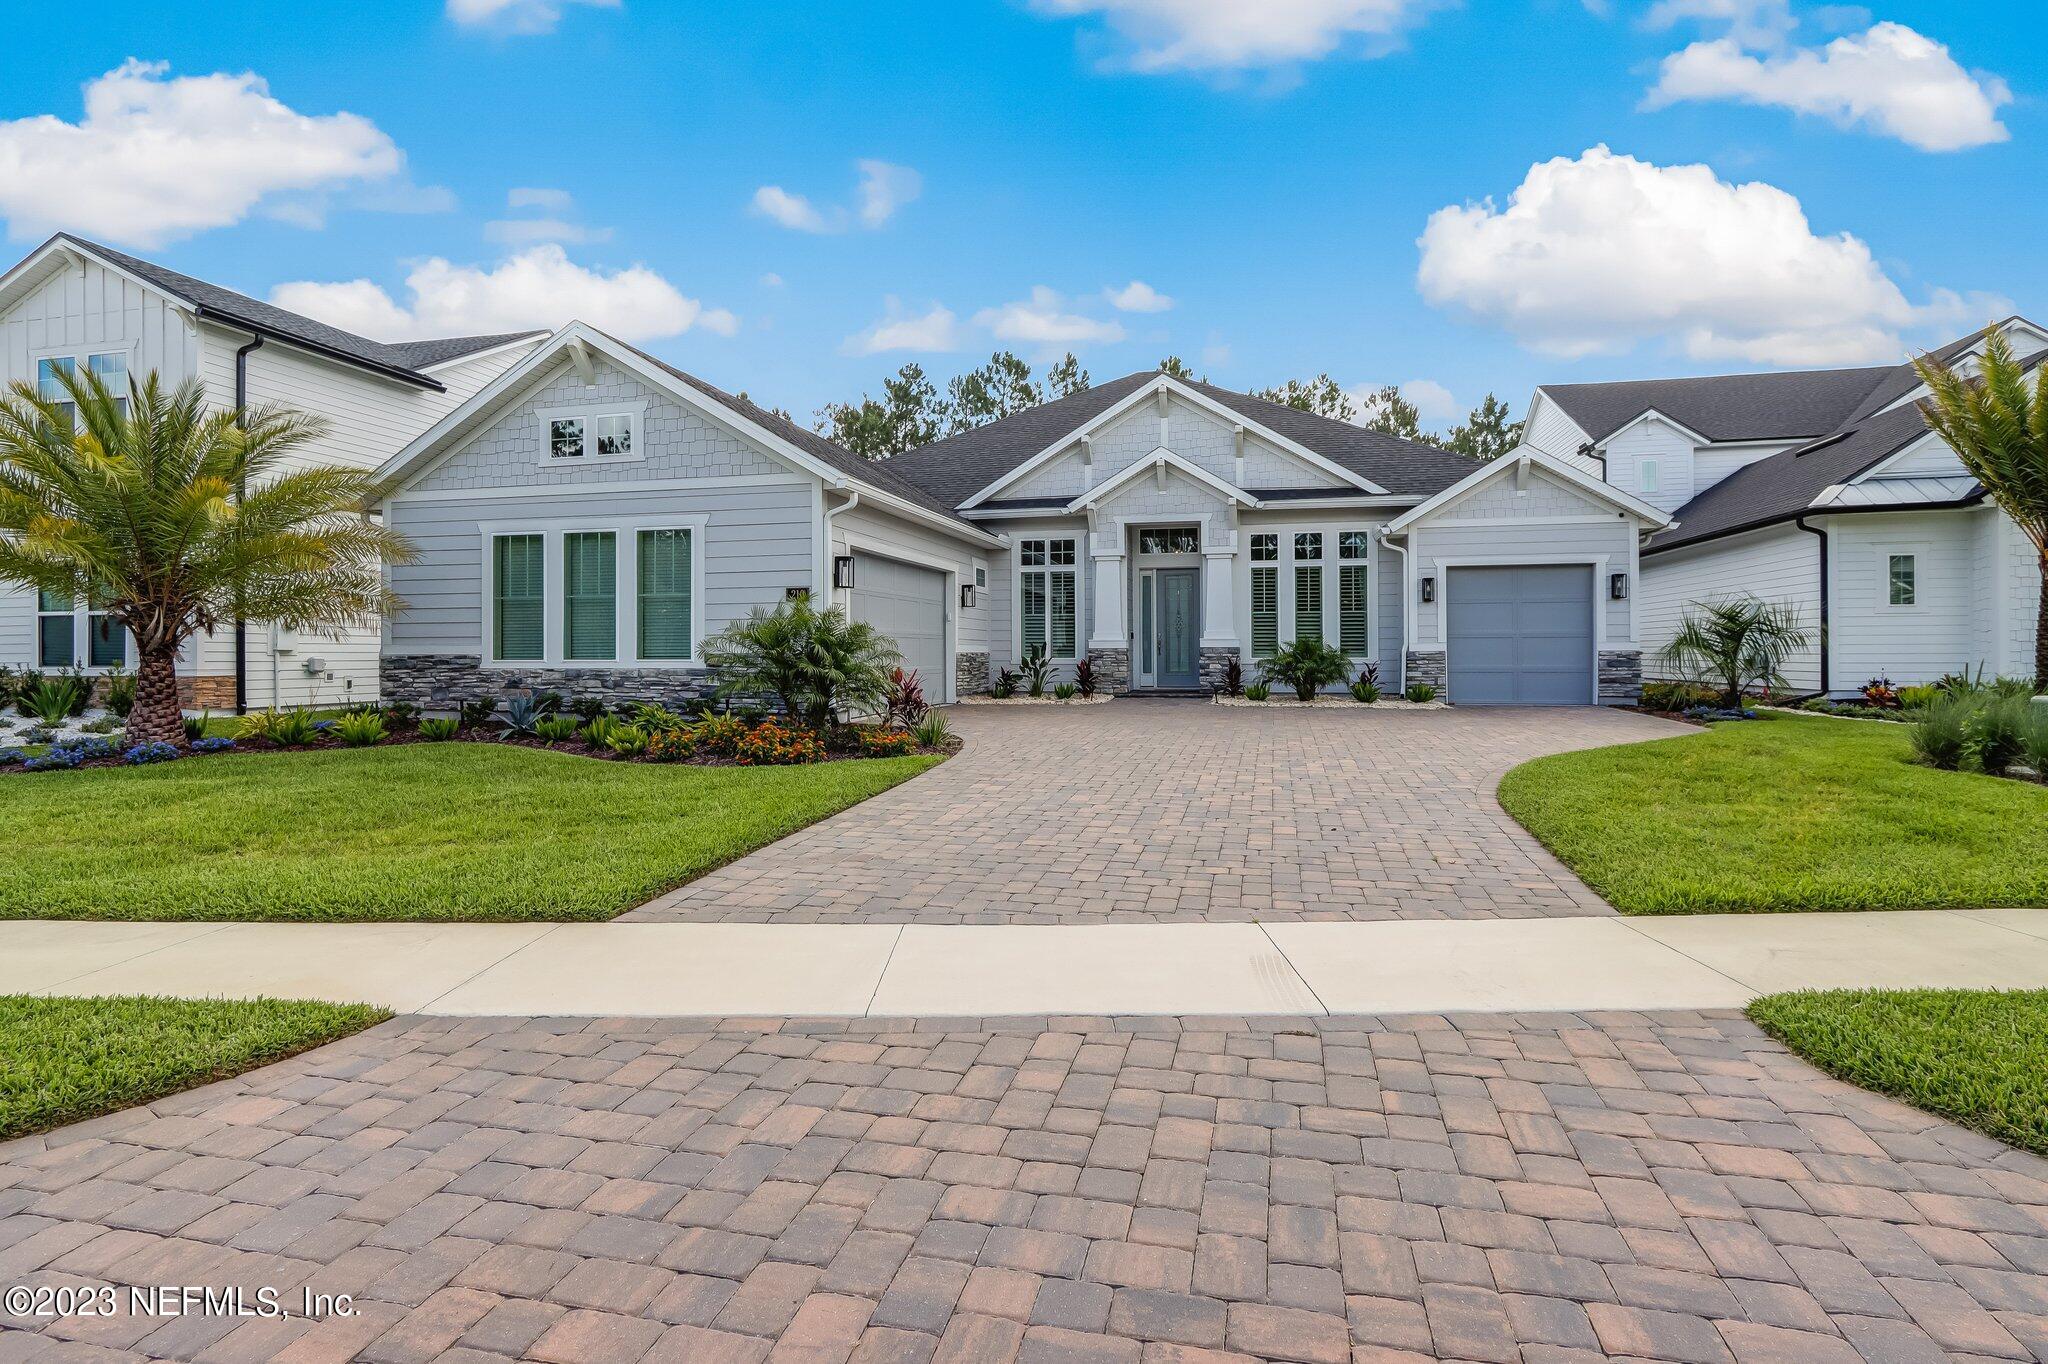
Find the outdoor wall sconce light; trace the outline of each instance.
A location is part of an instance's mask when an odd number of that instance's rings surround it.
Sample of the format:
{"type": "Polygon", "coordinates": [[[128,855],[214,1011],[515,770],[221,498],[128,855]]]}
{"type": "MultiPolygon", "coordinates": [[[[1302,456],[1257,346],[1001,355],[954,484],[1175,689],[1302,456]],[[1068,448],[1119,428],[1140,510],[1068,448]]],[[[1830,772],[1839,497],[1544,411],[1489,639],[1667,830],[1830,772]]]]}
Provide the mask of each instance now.
{"type": "Polygon", "coordinates": [[[855,584],[855,561],[852,555],[840,555],[833,558],[833,585],[835,589],[851,589],[855,584]]]}
{"type": "Polygon", "coordinates": [[[963,608],[972,608],[975,603],[975,587],[971,584],[963,584],[960,590],[960,603],[963,608]]]}
{"type": "Polygon", "coordinates": [[[1420,581],[1420,600],[1424,603],[1433,603],[1436,599],[1436,578],[1432,577],[1423,577],[1420,581]]]}
{"type": "Polygon", "coordinates": [[[1628,575],[1624,573],[1612,573],[1610,577],[1610,599],[1616,601],[1626,600],[1628,596],[1628,575]]]}

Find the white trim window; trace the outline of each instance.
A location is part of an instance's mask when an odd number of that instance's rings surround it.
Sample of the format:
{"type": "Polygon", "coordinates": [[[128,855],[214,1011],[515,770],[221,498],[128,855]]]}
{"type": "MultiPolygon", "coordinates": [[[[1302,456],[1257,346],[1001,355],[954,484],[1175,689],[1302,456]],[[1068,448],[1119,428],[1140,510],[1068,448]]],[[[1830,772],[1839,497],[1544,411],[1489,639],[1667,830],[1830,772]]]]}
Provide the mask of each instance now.
{"type": "MultiPolygon", "coordinates": [[[[75,409],[58,375],[77,376],[80,356],[57,354],[37,358],[37,385],[39,397],[58,405],[66,414],[72,428],[76,425],[75,409]]],[[[98,377],[114,397],[118,413],[125,419],[128,413],[129,357],[126,351],[89,352],[83,356],[87,373],[98,377]]]]}
{"type": "Polygon", "coordinates": [[[1653,458],[1639,459],[1637,466],[1638,484],[1637,491],[1642,494],[1653,494],[1660,491],[1661,481],[1661,472],[1658,460],[1653,458]]]}
{"type": "Polygon", "coordinates": [[[1254,658],[1272,657],[1277,651],[1279,630],[1278,587],[1279,534],[1275,532],[1257,532],[1250,535],[1251,652],[1254,658]]]}
{"type": "Polygon", "coordinates": [[[644,459],[644,401],[539,410],[542,467],[563,468],[598,463],[638,461],[644,459]]]}
{"type": "Polygon", "coordinates": [[[1338,531],[1339,563],[1338,597],[1339,625],[1339,647],[1349,658],[1362,659],[1372,655],[1370,628],[1370,576],[1371,532],[1353,529],[1338,531]]]}
{"type": "Polygon", "coordinates": [[[1917,554],[1910,552],[1893,552],[1886,555],[1886,604],[1892,608],[1910,608],[1917,605],[1917,554]]]}
{"type": "Polygon", "coordinates": [[[1018,594],[1021,656],[1027,656],[1035,649],[1044,648],[1052,661],[1073,661],[1077,656],[1079,636],[1078,611],[1078,568],[1077,541],[1073,538],[1030,538],[1018,542],[1018,594]]]}
{"type": "Polygon", "coordinates": [[[38,669],[69,670],[82,666],[89,672],[101,672],[127,666],[130,652],[128,634],[104,613],[95,611],[65,595],[42,590],[37,593],[36,664],[38,669]]]}
{"type": "Polygon", "coordinates": [[[546,605],[545,536],[537,531],[492,535],[490,560],[491,658],[499,662],[542,662],[546,655],[546,605]]]}
{"type": "Polygon", "coordinates": [[[486,666],[702,668],[704,516],[649,516],[598,526],[579,521],[482,527],[484,566],[482,652],[486,666]]]}
{"type": "Polygon", "coordinates": [[[1293,556],[1291,567],[1295,610],[1293,640],[1297,642],[1311,641],[1322,642],[1324,638],[1323,570],[1324,534],[1320,531],[1304,531],[1293,534],[1293,556]]]}

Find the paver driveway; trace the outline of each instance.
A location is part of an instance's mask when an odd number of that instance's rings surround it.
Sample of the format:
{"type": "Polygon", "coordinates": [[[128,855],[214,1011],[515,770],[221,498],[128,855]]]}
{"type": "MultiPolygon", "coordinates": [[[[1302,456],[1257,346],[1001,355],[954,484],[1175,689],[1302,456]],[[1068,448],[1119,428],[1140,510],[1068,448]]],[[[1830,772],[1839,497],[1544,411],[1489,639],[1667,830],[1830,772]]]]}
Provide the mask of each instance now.
{"type": "Polygon", "coordinates": [[[0,1319],[1,1359],[589,1361],[1210,1364],[1396,1364],[1427,1359],[1560,1364],[1626,1359],[1732,1364],[2048,1359],[2048,1163],[1819,1077],[1733,1014],[1312,1020],[1070,1020],[829,1023],[400,1020],[330,1048],[157,1106],[0,1148],[0,1285],[226,1284],[354,1294],[356,1316],[275,1322],[212,1314],[0,1319]]]}
{"type": "Polygon", "coordinates": [[[813,922],[1020,923],[1516,917],[1608,913],[1609,907],[1499,808],[1493,793],[1504,771],[1539,754],[1683,734],[1685,728],[1637,714],[1589,709],[1388,711],[1227,708],[1200,703],[1121,700],[1105,706],[1064,708],[956,707],[949,713],[968,746],[956,760],[628,913],[629,919],[813,922]]]}

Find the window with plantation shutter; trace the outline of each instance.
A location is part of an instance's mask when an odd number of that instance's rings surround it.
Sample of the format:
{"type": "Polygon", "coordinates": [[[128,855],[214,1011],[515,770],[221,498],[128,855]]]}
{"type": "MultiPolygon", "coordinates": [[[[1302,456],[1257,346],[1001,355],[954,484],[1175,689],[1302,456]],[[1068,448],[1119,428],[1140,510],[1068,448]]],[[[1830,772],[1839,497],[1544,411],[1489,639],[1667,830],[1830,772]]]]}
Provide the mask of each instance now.
{"type": "Polygon", "coordinates": [[[1340,615],[1340,647],[1345,654],[1355,658],[1367,656],[1370,652],[1367,566],[1363,564],[1343,564],[1340,569],[1339,597],[1340,615]]]}
{"type": "Polygon", "coordinates": [[[564,603],[564,658],[572,660],[608,660],[616,657],[616,535],[612,532],[577,532],[563,535],[564,603]]]}
{"type": "Polygon", "coordinates": [[[1322,601],[1323,579],[1321,566],[1297,564],[1294,569],[1295,619],[1294,641],[1300,642],[1323,641],[1322,616],[1322,601]]]}
{"type": "Polygon", "coordinates": [[[1029,540],[1019,542],[1019,592],[1022,648],[1025,655],[1043,647],[1050,659],[1067,660],[1078,656],[1078,551],[1075,539],[1029,540]]]}
{"type": "Polygon", "coordinates": [[[693,646],[692,593],[692,532],[688,530],[642,530],[638,537],[638,658],[676,660],[691,658],[693,646]]]}
{"type": "Polygon", "coordinates": [[[545,632],[545,592],[544,537],[538,533],[497,536],[493,543],[494,658],[502,661],[537,660],[544,658],[545,632]]]}
{"type": "Polygon", "coordinates": [[[1254,567],[1251,571],[1252,630],[1252,651],[1255,657],[1270,657],[1276,653],[1278,641],[1277,567],[1254,567]]]}
{"type": "Polygon", "coordinates": [[[1025,573],[1021,584],[1023,639],[1024,652],[1028,655],[1035,650],[1044,648],[1047,642],[1046,601],[1045,575],[1041,573],[1025,573]]]}
{"type": "Polygon", "coordinates": [[[1054,573],[1051,577],[1050,625],[1051,655],[1057,658],[1070,658],[1074,656],[1076,644],[1076,596],[1075,579],[1072,573],[1054,573]]]}

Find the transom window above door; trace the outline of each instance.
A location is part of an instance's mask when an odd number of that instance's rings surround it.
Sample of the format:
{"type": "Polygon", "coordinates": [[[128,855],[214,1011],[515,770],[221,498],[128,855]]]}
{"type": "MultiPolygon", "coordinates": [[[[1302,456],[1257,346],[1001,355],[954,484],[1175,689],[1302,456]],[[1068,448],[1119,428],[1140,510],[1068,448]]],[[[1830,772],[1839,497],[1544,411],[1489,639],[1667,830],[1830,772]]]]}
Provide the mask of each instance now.
{"type": "Polygon", "coordinates": [[[1145,555],[1196,553],[1200,550],[1200,528],[1191,527],[1148,527],[1139,529],[1139,553],[1145,555]]]}

